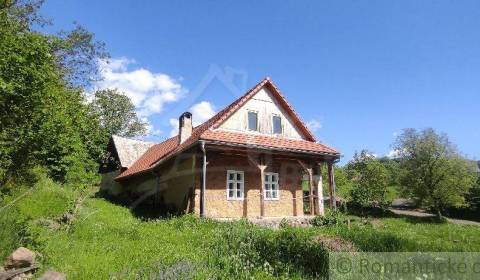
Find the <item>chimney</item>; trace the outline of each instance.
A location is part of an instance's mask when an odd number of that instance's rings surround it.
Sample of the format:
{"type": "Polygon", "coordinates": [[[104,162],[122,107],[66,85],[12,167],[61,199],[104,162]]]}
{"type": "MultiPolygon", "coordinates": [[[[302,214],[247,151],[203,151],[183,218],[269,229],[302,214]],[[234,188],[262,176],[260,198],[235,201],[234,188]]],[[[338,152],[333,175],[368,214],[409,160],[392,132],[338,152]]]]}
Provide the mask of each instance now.
{"type": "Polygon", "coordinates": [[[184,142],[191,136],[192,132],[192,114],[189,112],[184,112],[179,118],[179,144],[181,144],[184,142]]]}

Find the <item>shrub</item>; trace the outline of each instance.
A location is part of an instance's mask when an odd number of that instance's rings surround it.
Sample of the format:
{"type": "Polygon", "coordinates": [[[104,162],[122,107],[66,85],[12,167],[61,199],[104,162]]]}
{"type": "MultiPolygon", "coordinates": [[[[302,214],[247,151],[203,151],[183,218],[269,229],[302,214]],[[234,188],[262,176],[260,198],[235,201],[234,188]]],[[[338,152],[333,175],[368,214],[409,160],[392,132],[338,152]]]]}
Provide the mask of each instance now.
{"type": "Polygon", "coordinates": [[[337,225],[343,223],[344,219],[343,215],[337,210],[332,210],[328,209],[324,216],[316,216],[309,222],[314,226],[332,226],[337,225]]]}
{"type": "Polygon", "coordinates": [[[386,207],[389,203],[387,200],[387,187],[390,180],[387,168],[369,152],[364,149],[360,154],[356,153],[353,159],[348,163],[346,168],[350,178],[352,179],[354,185],[350,192],[351,200],[362,207],[386,207]]]}

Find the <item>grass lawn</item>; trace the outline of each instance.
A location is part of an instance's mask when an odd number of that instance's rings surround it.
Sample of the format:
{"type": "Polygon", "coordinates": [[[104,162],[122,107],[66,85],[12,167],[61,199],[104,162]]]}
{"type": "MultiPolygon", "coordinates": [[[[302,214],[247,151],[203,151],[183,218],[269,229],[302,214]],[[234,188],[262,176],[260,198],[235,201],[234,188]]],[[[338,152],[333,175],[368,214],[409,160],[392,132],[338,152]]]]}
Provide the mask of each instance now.
{"type": "Polygon", "coordinates": [[[429,219],[406,217],[392,217],[377,219],[368,219],[364,222],[360,222],[358,217],[350,217],[355,220],[349,228],[345,225],[330,227],[320,227],[314,229],[317,233],[338,236],[351,241],[359,247],[362,251],[379,252],[480,252],[480,227],[476,226],[462,226],[449,223],[444,223],[438,224],[429,219]]]}
{"type": "MultiPolygon", "coordinates": [[[[308,228],[285,228],[274,230],[256,227],[244,221],[229,223],[223,223],[199,219],[191,216],[145,221],[133,215],[128,208],[114,204],[101,198],[90,197],[85,199],[72,226],[54,229],[37,222],[38,215],[32,215],[27,203],[35,201],[38,208],[43,202],[51,210],[41,209],[35,210],[50,217],[54,214],[52,208],[63,211],[65,206],[55,207],[60,202],[54,197],[38,191],[44,201],[35,200],[37,192],[33,193],[19,201],[15,211],[25,211],[29,219],[27,223],[28,237],[17,241],[20,245],[24,245],[41,253],[42,270],[52,269],[65,273],[69,279],[127,279],[150,278],[175,279],[193,275],[198,279],[213,278],[260,279],[278,278],[290,279],[313,278],[321,274],[326,258],[326,249],[312,240],[314,236],[321,235],[337,236],[352,241],[361,251],[480,251],[480,227],[448,224],[437,224],[424,220],[404,218],[361,219],[353,216],[350,226],[345,225],[308,228]]],[[[0,236],[6,236],[6,229],[0,229],[0,236]]],[[[61,190],[60,194],[66,197],[72,197],[61,190]]]]}

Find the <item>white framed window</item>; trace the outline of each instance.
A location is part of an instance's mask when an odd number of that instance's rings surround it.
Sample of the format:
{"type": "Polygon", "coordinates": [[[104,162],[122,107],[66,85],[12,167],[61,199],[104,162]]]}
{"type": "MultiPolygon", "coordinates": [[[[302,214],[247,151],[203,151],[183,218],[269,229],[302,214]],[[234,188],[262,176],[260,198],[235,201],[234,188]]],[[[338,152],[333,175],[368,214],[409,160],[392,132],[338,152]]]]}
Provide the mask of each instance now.
{"type": "Polygon", "coordinates": [[[243,200],[244,196],[244,173],[243,171],[231,170],[227,170],[226,190],[227,194],[227,200],[243,200]]]}
{"type": "Polygon", "coordinates": [[[275,134],[282,134],[282,120],[280,116],[278,115],[272,115],[272,133],[275,134]]]}
{"type": "Polygon", "coordinates": [[[267,200],[278,200],[279,198],[279,186],[278,181],[279,183],[279,177],[278,173],[267,172],[263,175],[265,176],[264,181],[264,199],[267,200]]]}
{"type": "Polygon", "coordinates": [[[254,111],[248,111],[247,116],[248,114],[248,129],[252,131],[258,131],[258,112],[254,111]]]}

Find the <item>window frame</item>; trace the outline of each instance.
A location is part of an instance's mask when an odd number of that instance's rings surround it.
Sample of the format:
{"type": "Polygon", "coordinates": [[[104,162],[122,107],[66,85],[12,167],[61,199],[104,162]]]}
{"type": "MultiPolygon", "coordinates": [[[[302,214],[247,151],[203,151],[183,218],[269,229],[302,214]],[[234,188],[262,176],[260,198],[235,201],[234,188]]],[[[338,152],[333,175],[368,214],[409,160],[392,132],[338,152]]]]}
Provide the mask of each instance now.
{"type": "Polygon", "coordinates": [[[260,131],[259,124],[259,112],[254,110],[247,110],[247,130],[250,131],[258,132],[260,131]],[[250,126],[250,121],[249,117],[250,113],[252,113],[256,114],[256,129],[251,129],[250,126]]]}
{"type": "Polygon", "coordinates": [[[244,200],[244,194],[245,176],[244,171],[238,170],[227,170],[226,179],[226,199],[230,201],[240,201],[244,200]],[[234,184],[233,192],[234,196],[230,198],[229,191],[229,186],[230,182],[234,184]],[[241,184],[240,187],[241,196],[239,198],[237,195],[238,188],[236,187],[239,182],[241,184]],[[237,174],[241,174],[241,180],[240,182],[237,178],[237,174]],[[231,180],[230,178],[230,174],[234,174],[235,179],[231,180]]]}
{"type": "Polygon", "coordinates": [[[282,117],[280,115],[276,114],[272,114],[272,134],[276,135],[280,135],[283,134],[282,117]],[[274,119],[277,118],[280,120],[280,132],[275,132],[275,124],[274,119]]]}
{"type": "Polygon", "coordinates": [[[264,184],[263,188],[264,194],[264,200],[271,201],[277,201],[280,199],[279,178],[279,173],[273,172],[265,172],[264,175],[265,177],[274,175],[276,176],[276,181],[267,181],[266,177],[265,179],[264,177],[264,184]],[[267,192],[270,192],[271,195],[270,198],[267,198],[267,192]],[[272,185],[276,185],[276,187],[275,192],[272,191],[274,191],[272,187],[272,185]],[[267,184],[271,185],[270,186],[270,189],[267,189],[267,184]],[[276,193],[276,197],[273,197],[273,193],[276,193]]]}

